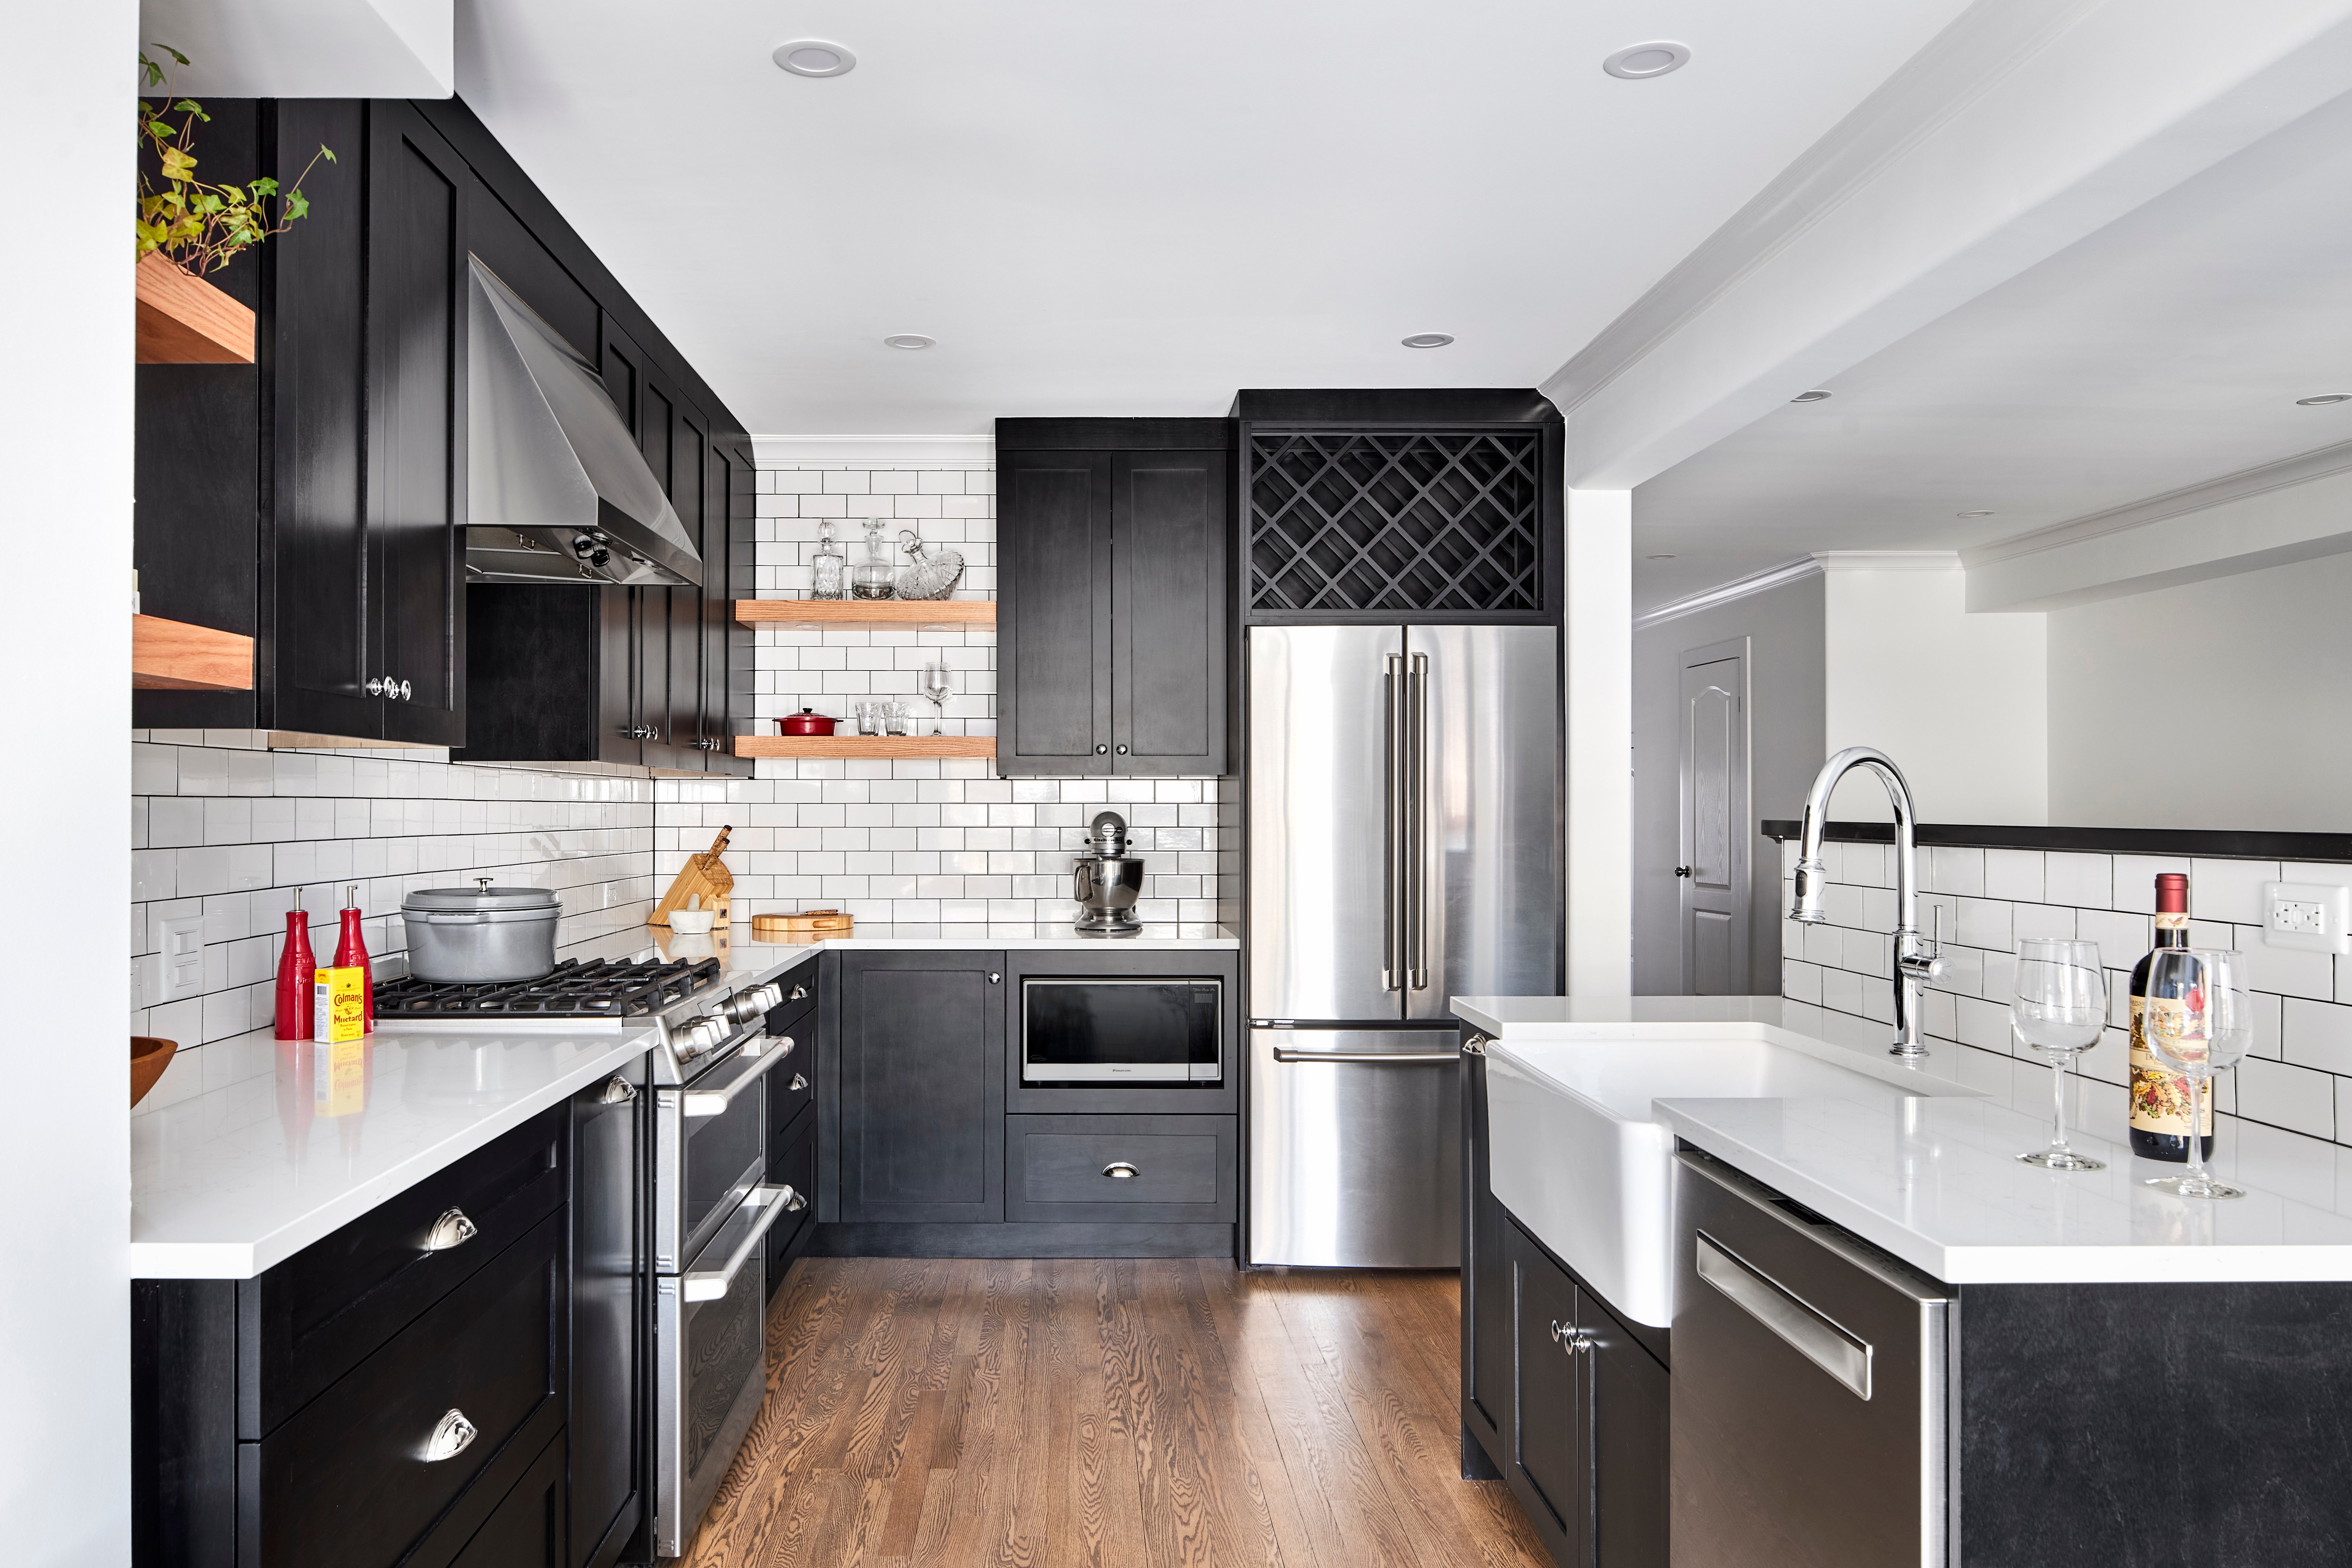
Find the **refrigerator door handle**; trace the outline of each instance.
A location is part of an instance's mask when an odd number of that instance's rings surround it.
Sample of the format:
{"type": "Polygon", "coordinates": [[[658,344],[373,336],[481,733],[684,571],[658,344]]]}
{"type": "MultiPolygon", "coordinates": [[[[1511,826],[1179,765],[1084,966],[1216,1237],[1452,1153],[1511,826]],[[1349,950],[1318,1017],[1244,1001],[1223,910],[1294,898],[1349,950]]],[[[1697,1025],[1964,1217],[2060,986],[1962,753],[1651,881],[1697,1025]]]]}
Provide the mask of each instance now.
{"type": "Polygon", "coordinates": [[[1408,688],[1406,743],[1402,768],[1406,782],[1405,832],[1402,857],[1406,869],[1405,922],[1411,988],[1417,991],[1428,988],[1427,933],[1426,801],[1425,798],[1427,711],[1428,654],[1412,654],[1408,688]]]}
{"type": "Polygon", "coordinates": [[[1383,847],[1382,989],[1400,990],[1406,982],[1405,911],[1410,900],[1411,861],[1404,852],[1407,784],[1404,776],[1406,707],[1404,662],[1401,653],[1385,654],[1386,713],[1383,847]]]}

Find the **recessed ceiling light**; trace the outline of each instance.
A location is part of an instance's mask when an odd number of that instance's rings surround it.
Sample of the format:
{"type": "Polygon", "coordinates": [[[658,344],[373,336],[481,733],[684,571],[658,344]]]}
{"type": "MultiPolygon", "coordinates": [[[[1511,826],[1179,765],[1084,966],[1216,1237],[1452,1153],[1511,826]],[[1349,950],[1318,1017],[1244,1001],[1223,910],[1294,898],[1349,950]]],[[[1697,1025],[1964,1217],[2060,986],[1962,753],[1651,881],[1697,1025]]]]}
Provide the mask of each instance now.
{"type": "Polygon", "coordinates": [[[1802,392],[1789,400],[1794,403],[1811,403],[1828,400],[1833,395],[1827,390],[1815,389],[1802,392]]]}
{"type": "Polygon", "coordinates": [[[1603,61],[1602,68],[1607,74],[1625,79],[1644,79],[1670,73],[1685,64],[1691,57],[1691,49],[1679,42],[1657,41],[1634,46],[1617,51],[1603,61]]]}
{"type": "Polygon", "coordinates": [[[819,39],[799,39],[782,44],[774,50],[772,57],[777,66],[789,73],[810,78],[832,78],[845,75],[856,68],[856,58],[852,52],[839,44],[819,39]]]}
{"type": "Polygon", "coordinates": [[[1992,509],[1975,509],[1962,511],[1957,514],[1961,518],[1973,518],[1988,517],[1996,515],[1992,509]]]}
{"type": "Polygon", "coordinates": [[[1410,335],[1402,340],[1402,346],[1416,349],[1430,349],[1440,348],[1453,344],[1456,340],[1452,334],[1431,332],[1410,335]]]}
{"type": "Polygon", "coordinates": [[[927,349],[936,345],[936,339],[919,334],[898,334],[885,337],[882,340],[885,345],[896,349],[915,350],[927,349]]]}
{"type": "Polygon", "coordinates": [[[2298,406],[2324,406],[2342,403],[2352,400],[2352,394],[2321,394],[2295,400],[2298,406]]]}

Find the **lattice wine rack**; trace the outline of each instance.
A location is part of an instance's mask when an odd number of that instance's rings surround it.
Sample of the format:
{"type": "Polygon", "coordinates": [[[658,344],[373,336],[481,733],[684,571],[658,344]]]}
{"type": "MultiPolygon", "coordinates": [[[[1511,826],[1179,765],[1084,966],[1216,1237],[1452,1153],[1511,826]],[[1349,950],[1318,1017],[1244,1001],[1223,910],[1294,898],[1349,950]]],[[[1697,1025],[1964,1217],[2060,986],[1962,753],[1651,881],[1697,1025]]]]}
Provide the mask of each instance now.
{"type": "Polygon", "coordinates": [[[1249,436],[1251,608],[1255,612],[1541,612],[1539,434],[1533,430],[1430,432],[1252,431],[1249,436]]]}

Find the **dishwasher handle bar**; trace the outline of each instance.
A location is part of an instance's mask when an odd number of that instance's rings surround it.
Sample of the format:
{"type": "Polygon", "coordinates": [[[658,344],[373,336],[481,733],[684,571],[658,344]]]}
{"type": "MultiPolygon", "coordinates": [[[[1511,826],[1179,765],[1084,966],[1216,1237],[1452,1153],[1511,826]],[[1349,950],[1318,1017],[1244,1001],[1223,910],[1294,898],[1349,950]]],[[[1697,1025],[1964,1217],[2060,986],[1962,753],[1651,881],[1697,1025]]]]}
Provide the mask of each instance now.
{"type": "Polygon", "coordinates": [[[1816,1311],[1766,1275],[1727,1250],[1703,1230],[1696,1233],[1696,1266],[1699,1279],[1866,1403],[1872,1396],[1873,1347],[1816,1311]]]}

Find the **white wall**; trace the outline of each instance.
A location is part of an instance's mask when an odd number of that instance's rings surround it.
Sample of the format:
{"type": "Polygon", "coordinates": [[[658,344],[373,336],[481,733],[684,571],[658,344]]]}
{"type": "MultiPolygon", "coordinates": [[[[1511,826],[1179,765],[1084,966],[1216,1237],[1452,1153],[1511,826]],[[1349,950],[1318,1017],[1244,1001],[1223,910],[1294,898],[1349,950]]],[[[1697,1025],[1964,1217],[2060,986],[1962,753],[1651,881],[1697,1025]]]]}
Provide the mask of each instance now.
{"type": "Polygon", "coordinates": [[[2049,620],[2050,814],[2054,822],[2122,827],[2352,831],[2352,555],[2335,556],[2051,612],[2049,620]],[[2165,707],[2161,740],[2152,727],[2158,703],[2165,707]]]}
{"type": "Polygon", "coordinates": [[[131,211],[137,7],[133,0],[77,0],[71,5],[12,5],[0,26],[0,53],[19,64],[0,103],[0,139],[21,172],[39,171],[43,222],[0,262],[0,295],[12,369],[0,397],[10,491],[5,535],[18,570],[0,630],[0,662],[34,702],[19,732],[51,760],[11,769],[5,793],[11,830],[0,852],[0,989],[11,999],[0,1064],[11,1089],[0,1106],[0,1189],[9,1198],[0,1300],[0,1493],[11,1563],[117,1568],[129,1561],[128,1138],[128,958],[118,898],[130,884],[130,624],[133,356],[131,211]]]}
{"type": "MultiPolygon", "coordinates": [[[[1967,613],[1964,574],[1955,555],[1836,552],[1817,556],[1824,570],[1824,738],[1829,754],[1855,744],[1875,747],[1894,758],[1910,783],[1921,821],[1945,823],[2042,824],[2049,821],[2045,618],[2042,613],[1967,613]]],[[[1889,821],[1885,793],[1869,779],[1850,778],[1835,798],[1833,815],[1845,820],[1889,821]]]]}
{"type": "Polygon", "coordinates": [[[1570,489],[1567,497],[1565,534],[1568,990],[1581,997],[1630,995],[1633,966],[1632,848],[1633,646],[1631,606],[1632,492],[1570,489]]]}

